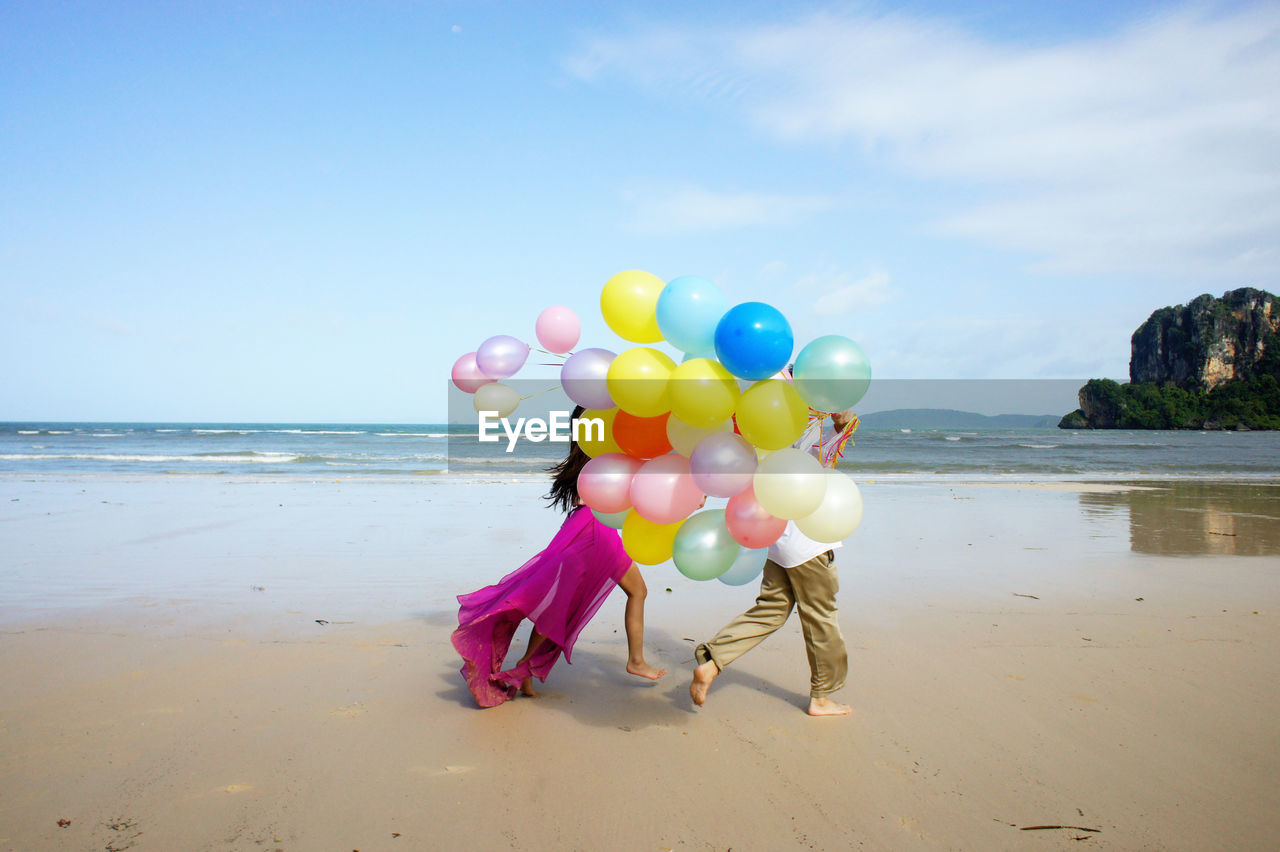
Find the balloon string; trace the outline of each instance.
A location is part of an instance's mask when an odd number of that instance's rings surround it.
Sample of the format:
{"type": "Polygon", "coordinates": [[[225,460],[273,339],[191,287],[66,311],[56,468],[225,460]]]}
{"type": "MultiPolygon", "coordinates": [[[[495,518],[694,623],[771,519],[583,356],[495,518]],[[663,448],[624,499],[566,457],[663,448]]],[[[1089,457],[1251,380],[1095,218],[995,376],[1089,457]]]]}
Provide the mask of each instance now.
{"type": "Polygon", "coordinates": [[[573,353],[556,353],[537,347],[529,347],[534,351],[536,351],[553,357],[557,357],[566,360],[573,353]]]}
{"type": "MultiPolygon", "coordinates": [[[[855,413],[844,428],[837,433],[830,441],[824,443],[820,436],[819,441],[819,459],[821,464],[828,468],[834,468],[843,455],[846,448],[853,445],[852,438],[861,422],[855,413]]],[[[810,409],[812,419],[824,420],[830,414],[810,409]]]]}
{"type": "Polygon", "coordinates": [[[531,399],[542,394],[561,389],[562,385],[558,385],[530,394],[519,397],[520,400],[524,400],[531,399]]]}

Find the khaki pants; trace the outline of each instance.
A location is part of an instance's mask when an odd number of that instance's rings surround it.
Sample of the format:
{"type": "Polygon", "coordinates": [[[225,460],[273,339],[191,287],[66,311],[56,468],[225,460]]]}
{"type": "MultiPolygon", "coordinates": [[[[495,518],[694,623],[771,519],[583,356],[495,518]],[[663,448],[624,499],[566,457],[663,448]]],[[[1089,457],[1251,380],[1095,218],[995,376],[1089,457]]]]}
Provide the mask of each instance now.
{"type": "Polygon", "coordinates": [[[799,565],[785,569],[771,560],[765,562],[759,596],[754,605],[721,629],[714,639],[696,646],[695,657],[699,665],[712,659],[721,670],[765,639],[785,623],[794,605],[798,608],[811,674],[811,698],[824,697],[844,686],[847,674],[847,655],[837,616],[836,597],[839,585],[832,550],[799,565]]]}

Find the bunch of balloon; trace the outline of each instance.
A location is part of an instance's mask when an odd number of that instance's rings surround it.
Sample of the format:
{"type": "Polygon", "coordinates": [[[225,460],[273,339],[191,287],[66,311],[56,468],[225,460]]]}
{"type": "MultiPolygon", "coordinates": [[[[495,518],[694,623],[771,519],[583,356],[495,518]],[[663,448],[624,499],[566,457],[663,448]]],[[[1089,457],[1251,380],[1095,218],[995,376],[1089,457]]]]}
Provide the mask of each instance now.
{"type": "MultiPolygon", "coordinates": [[[[492,411],[499,417],[506,417],[515,411],[522,399],[517,391],[502,381],[516,375],[528,360],[531,349],[529,344],[509,335],[495,335],[482,342],[475,351],[465,353],[456,360],[451,371],[452,382],[460,390],[473,396],[473,404],[477,412],[492,411]]],[[[581,334],[580,320],[570,308],[556,305],[541,311],[535,322],[535,336],[545,352],[552,354],[567,354],[577,343],[581,334]]]]}
{"type": "MultiPolygon", "coordinates": [[[[666,282],[647,272],[629,269],[609,278],[600,294],[601,315],[610,329],[633,346],[617,353],[600,347],[572,350],[581,334],[577,317],[566,307],[549,308],[539,317],[536,332],[544,351],[568,355],[560,368],[561,388],[603,431],[582,433],[579,445],[590,458],[578,476],[579,497],[603,523],[620,530],[624,547],[636,562],[652,565],[671,560],[685,577],[741,585],[760,575],[766,552],[792,521],[803,533],[820,542],[836,542],[852,533],[862,518],[862,498],[851,478],[833,469],[851,432],[841,435],[834,447],[821,445],[820,459],[796,447],[814,429],[819,437],[827,413],[848,410],[865,395],[872,374],[865,354],[853,340],[837,335],[822,336],[802,348],[788,371],[796,345],[791,325],[779,310],[760,301],[731,305],[722,291],[705,277],[685,276],[666,282]],[[653,345],[664,341],[682,354],[680,363],[653,345]],[[728,501],[724,508],[704,508],[709,497],[728,501]]],[[[509,414],[520,400],[501,380],[521,369],[530,348],[516,339],[498,335],[458,360],[452,373],[456,386],[476,395],[476,409],[509,414]]]]}

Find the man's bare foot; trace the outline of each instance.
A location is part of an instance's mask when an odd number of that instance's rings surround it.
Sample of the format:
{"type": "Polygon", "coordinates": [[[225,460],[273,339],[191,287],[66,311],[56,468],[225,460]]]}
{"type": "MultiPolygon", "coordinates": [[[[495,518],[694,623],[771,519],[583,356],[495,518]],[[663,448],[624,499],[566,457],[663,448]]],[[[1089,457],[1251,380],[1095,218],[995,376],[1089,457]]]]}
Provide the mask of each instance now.
{"type": "Polygon", "coordinates": [[[694,669],[692,682],[690,686],[690,696],[695,705],[700,706],[704,704],[710,684],[719,675],[719,668],[713,660],[709,660],[699,665],[694,669]]]}
{"type": "Polygon", "coordinates": [[[536,692],[533,687],[533,678],[531,676],[524,679],[521,684],[520,690],[523,695],[530,697],[538,697],[539,693],[536,692]]]}
{"type": "Polygon", "coordinates": [[[837,716],[850,715],[853,709],[848,705],[838,703],[827,698],[812,698],[807,712],[810,716],[837,716]]]}
{"type": "Polygon", "coordinates": [[[658,669],[650,665],[643,660],[638,662],[628,662],[625,670],[629,673],[641,677],[653,680],[657,680],[667,673],[667,669],[658,669]]]}

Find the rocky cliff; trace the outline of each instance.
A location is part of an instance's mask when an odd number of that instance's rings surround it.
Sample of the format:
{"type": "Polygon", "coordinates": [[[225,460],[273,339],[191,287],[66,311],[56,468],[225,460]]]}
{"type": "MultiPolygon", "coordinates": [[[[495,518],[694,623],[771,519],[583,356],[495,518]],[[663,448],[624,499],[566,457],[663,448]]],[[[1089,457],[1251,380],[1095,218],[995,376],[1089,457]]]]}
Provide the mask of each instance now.
{"type": "Polygon", "coordinates": [[[1280,429],[1280,308],[1274,295],[1251,287],[1227,292],[1220,300],[1204,294],[1188,304],[1157,310],[1131,337],[1130,383],[1121,384],[1108,379],[1091,379],[1079,392],[1080,409],[1061,418],[1059,428],[1192,429],[1280,429]]]}
{"type": "Polygon", "coordinates": [[[1280,307],[1272,294],[1252,288],[1241,288],[1224,294],[1220,300],[1204,294],[1188,304],[1159,309],[1133,333],[1131,341],[1130,382],[1135,383],[1174,384],[1182,388],[1209,390],[1225,382],[1254,376],[1267,348],[1268,338],[1280,331],[1280,307]]]}

